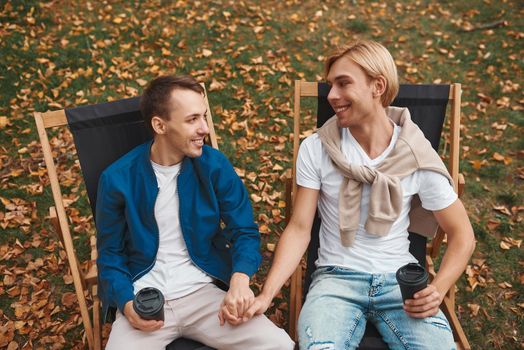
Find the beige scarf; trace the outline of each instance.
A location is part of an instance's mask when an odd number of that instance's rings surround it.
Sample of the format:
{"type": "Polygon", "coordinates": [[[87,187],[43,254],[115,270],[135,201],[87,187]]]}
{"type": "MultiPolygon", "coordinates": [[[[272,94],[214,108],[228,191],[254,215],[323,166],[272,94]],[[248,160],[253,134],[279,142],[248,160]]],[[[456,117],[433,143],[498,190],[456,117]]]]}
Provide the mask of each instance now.
{"type": "MultiPolygon", "coordinates": [[[[354,242],[360,219],[360,205],[363,183],[371,184],[369,211],[365,226],[365,230],[371,234],[383,236],[388,234],[393,224],[399,217],[402,207],[402,194],[401,179],[413,173],[419,169],[430,170],[443,174],[453,184],[451,177],[441,159],[419,128],[411,119],[408,108],[388,107],[385,112],[391,120],[402,128],[394,148],[386,158],[376,168],[354,165],[347,161],[341,150],[341,143],[340,130],[337,125],[336,116],[332,117],[318,131],[319,137],[326,151],[335,165],[341,172],[344,178],[339,194],[339,221],[342,246],[351,246],[354,242]]],[[[432,213],[422,208],[419,198],[415,196],[411,203],[409,231],[421,234],[427,237],[434,237],[437,227],[437,223],[432,213]]]]}

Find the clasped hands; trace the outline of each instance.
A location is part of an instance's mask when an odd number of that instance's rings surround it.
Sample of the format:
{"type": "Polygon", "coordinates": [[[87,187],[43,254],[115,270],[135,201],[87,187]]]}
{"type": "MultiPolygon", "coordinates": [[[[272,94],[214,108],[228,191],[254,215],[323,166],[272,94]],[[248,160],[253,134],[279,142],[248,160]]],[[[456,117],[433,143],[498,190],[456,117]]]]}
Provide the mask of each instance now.
{"type": "Polygon", "coordinates": [[[223,326],[226,322],[231,325],[235,326],[250,320],[253,316],[262,314],[268,309],[271,302],[271,298],[268,298],[261,294],[255,298],[253,291],[249,287],[249,277],[242,273],[233,273],[230,283],[230,287],[223,300],[218,315],[220,325],[223,326]]]}

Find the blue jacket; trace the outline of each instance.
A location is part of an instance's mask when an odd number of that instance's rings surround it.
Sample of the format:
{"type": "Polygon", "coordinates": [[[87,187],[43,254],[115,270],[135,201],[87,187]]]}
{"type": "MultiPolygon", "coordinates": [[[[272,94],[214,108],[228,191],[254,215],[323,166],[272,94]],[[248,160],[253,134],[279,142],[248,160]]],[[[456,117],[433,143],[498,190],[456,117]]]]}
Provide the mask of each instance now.
{"type": "MultiPolygon", "coordinates": [[[[227,285],[233,272],[242,272],[251,277],[257,270],[261,259],[259,251],[260,237],[257,226],[254,222],[251,206],[246,189],[230,163],[222,153],[208,146],[204,146],[202,156],[195,158],[184,157],[177,181],[179,200],[179,218],[183,236],[191,259],[199,268],[227,285]]],[[[134,297],[132,284],[154,266],[159,244],[159,232],[154,215],[154,207],[158,191],[157,181],[150,160],[151,141],[135,148],[107,168],[102,174],[99,181],[96,211],[99,293],[103,307],[103,317],[107,319],[108,311],[117,307],[123,312],[124,305],[134,297]]]]}

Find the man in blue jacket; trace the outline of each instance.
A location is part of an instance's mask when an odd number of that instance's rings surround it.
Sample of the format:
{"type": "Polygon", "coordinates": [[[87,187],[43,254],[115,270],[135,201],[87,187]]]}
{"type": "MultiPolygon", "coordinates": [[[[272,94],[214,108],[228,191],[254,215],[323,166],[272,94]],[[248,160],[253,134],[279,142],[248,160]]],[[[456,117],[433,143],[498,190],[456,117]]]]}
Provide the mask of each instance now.
{"type": "Polygon", "coordinates": [[[249,287],[249,278],[257,271],[260,261],[258,228],[254,222],[247,191],[226,157],[218,151],[204,144],[204,138],[209,132],[206,119],[207,111],[203,88],[191,77],[162,76],[151,81],[141,98],[141,110],[147,126],[152,128],[154,139],[137,147],[108,167],[101,176],[98,191],[97,210],[99,290],[106,318],[111,309],[118,308],[106,349],[162,349],[173,340],[179,337],[191,338],[219,349],[293,349],[293,343],[286,333],[262,315],[244,323],[241,317],[255,298],[249,287]],[[134,310],[132,301],[136,293],[144,287],[155,287],[164,294],[164,321],[142,319],[134,310]],[[227,293],[217,287],[215,283],[229,286],[227,293]]]}

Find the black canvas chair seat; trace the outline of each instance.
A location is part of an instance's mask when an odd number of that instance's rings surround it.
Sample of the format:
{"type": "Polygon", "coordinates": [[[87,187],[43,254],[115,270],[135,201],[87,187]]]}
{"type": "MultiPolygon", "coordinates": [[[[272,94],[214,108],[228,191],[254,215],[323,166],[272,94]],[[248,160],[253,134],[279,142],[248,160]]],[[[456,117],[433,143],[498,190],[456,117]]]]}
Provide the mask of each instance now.
{"type": "MultiPolygon", "coordinates": [[[[449,85],[401,85],[398,95],[391,105],[409,108],[412,119],[419,127],[430,142],[433,148],[438,151],[449,95],[449,85]]],[[[303,292],[303,302],[311,283],[311,276],[315,269],[315,262],[318,258],[319,238],[319,233],[321,221],[317,214],[312,229],[311,240],[307,250],[307,258],[303,292]]],[[[327,83],[318,83],[317,129],[321,127],[325,122],[335,114],[327,99],[330,88],[327,83]]],[[[365,350],[388,349],[375,326],[368,321],[365,333],[358,349],[365,350]]],[[[411,232],[409,236],[411,253],[423,267],[425,264],[427,238],[411,232]]]]}
{"type": "Polygon", "coordinates": [[[213,350],[213,348],[209,347],[198,342],[190,339],[184,338],[180,338],[174,341],[166,347],[166,350],[213,350]]]}

